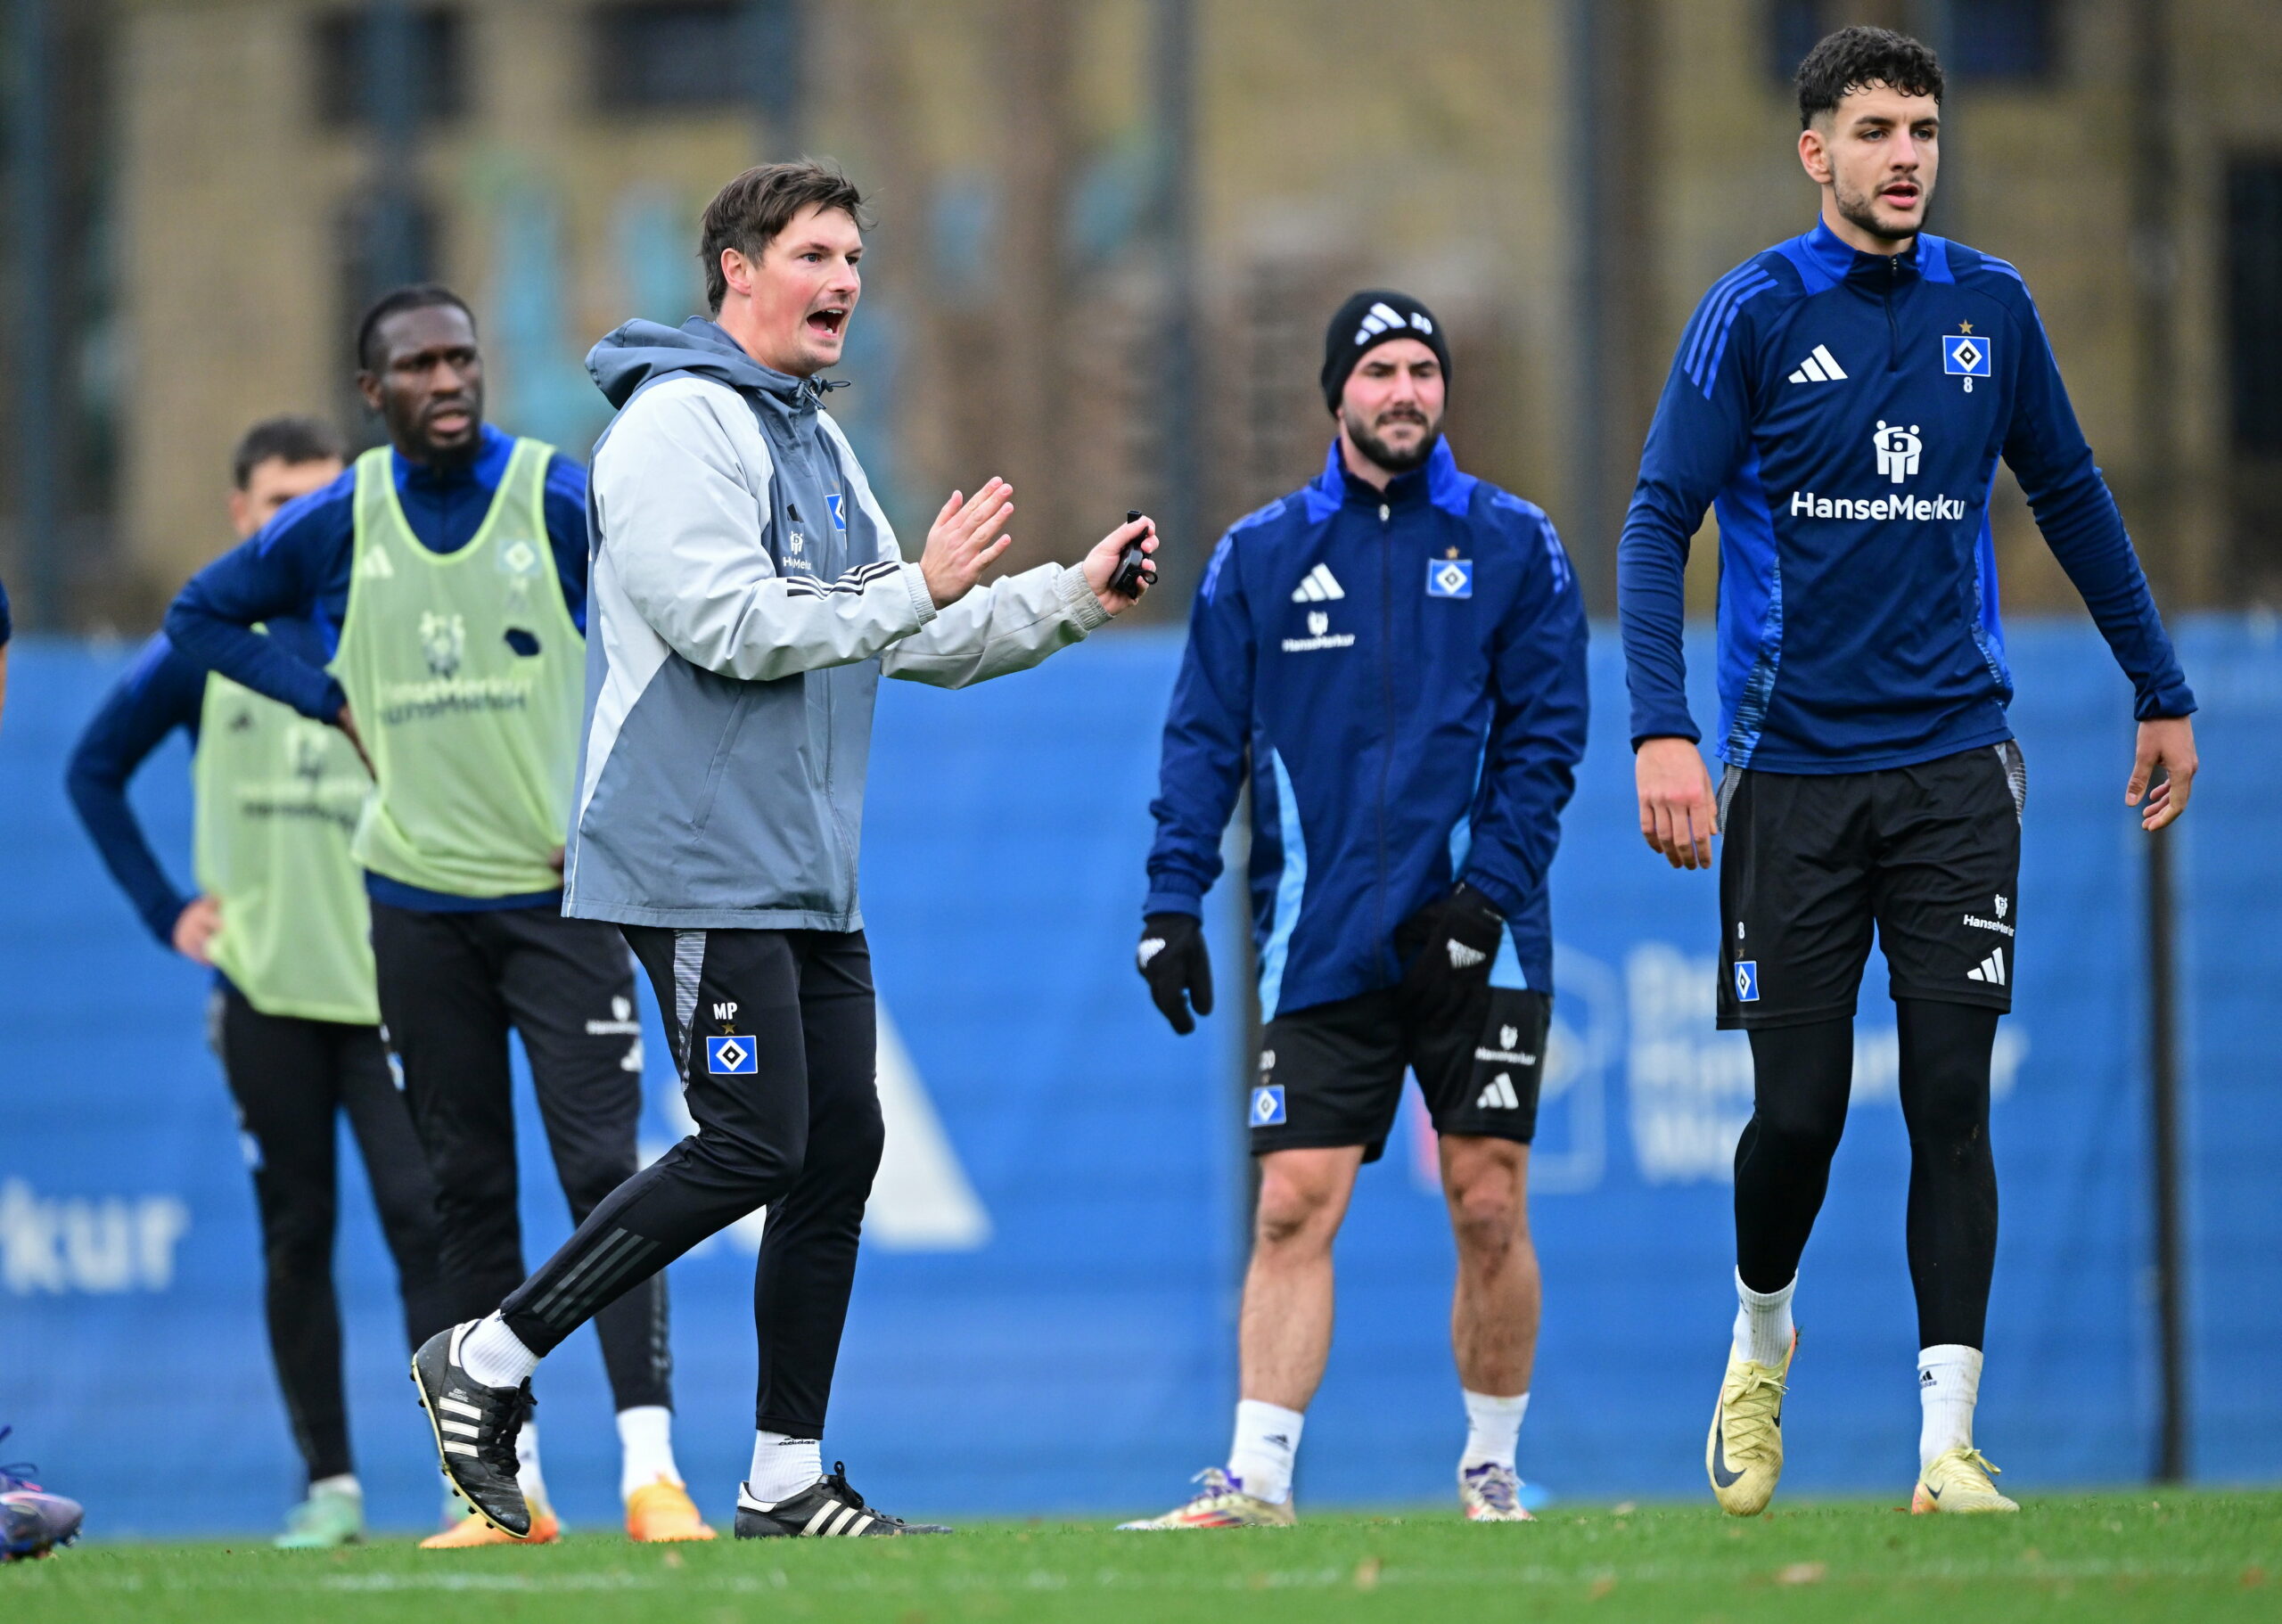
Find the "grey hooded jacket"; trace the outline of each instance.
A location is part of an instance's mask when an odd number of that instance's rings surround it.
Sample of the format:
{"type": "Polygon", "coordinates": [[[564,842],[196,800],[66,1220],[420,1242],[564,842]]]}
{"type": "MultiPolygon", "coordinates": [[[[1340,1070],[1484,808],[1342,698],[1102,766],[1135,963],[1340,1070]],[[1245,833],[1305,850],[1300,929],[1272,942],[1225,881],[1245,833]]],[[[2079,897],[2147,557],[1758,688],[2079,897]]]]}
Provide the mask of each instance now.
{"type": "Polygon", "coordinates": [[[574,916],[684,929],[858,929],[858,857],[874,701],[881,673],[953,687],[1030,667],[1108,619],[1079,570],[1048,564],[974,590],[939,612],[916,564],[907,563],[851,449],[811,384],[755,364],[714,324],[694,317],[678,330],[636,320],[610,333],[587,357],[588,370],[620,414],[595,449],[590,488],[591,554],[586,719],[565,865],[564,912],[574,916]]]}

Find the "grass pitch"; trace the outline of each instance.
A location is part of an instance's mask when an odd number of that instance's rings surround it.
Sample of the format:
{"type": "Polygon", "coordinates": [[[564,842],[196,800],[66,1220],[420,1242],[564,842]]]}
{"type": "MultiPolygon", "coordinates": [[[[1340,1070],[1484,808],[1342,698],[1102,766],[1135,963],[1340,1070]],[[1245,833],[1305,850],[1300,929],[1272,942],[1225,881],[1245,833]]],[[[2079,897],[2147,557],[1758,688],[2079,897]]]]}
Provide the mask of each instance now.
{"type": "Polygon", "coordinates": [[[544,1620],[544,1624],[730,1624],[751,1620],[946,1624],[955,1620],[2275,1620],[2282,1617],[2282,1492],[2153,1491],[2035,1498],[2017,1518],[1912,1518],[1884,1503],[1794,1503],[1750,1521],[1729,1521],[1707,1505],[1554,1507],[1537,1526],[1467,1526],[1451,1510],[1309,1516],[1297,1530],[1120,1535],[1096,1522],[985,1523],[945,1539],[776,1541],[636,1548],[612,1532],[575,1533],[555,1547],[423,1554],[406,1538],[336,1553],[276,1554],[259,1542],[87,1546],[0,1571],[0,1615],[12,1624],[332,1621],[544,1620]]]}

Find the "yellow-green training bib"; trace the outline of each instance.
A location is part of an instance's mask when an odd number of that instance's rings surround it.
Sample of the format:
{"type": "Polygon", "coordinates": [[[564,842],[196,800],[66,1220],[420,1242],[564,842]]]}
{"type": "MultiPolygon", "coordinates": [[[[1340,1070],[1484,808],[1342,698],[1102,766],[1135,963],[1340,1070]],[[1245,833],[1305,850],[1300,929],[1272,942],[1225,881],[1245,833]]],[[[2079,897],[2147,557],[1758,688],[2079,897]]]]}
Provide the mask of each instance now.
{"type": "Polygon", "coordinates": [[[562,599],[545,525],[542,484],[552,447],[519,439],[494,500],[474,537],[456,553],[437,554],[415,537],[398,502],[387,446],[366,452],[356,463],[353,559],[348,608],[332,672],[341,683],[374,767],[378,786],[355,834],[354,857],[368,870],[403,883],[469,898],[512,896],[557,890],[562,877],[550,860],[564,843],[583,703],[584,644],[562,599]]]}
{"type": "Polygon", "coordinates": [[[210,947],[215,963],[256,1009],[268,1015],[367,1025],[379,1023],[365,884],[349,847],[373,783],[343,734],[214,673],[206,683],[193,773],[195,793],[194,856],[198,887],[218,900],[221,923],[210,947]]]}

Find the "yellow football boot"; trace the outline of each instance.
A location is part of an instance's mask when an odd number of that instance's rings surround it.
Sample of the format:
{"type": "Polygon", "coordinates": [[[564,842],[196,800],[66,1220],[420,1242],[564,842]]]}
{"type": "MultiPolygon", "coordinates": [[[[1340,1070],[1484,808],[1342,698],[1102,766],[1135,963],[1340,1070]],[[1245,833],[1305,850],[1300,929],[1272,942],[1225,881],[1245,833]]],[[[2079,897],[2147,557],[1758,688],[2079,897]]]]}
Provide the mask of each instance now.
{"type": "Polygon", "coordinates": [[[626,1527],[629,1538],[637,1543],[663,1543],[714,1540],[718,1535],[705,1524],[683,1484],[661,1474],[654,1481],[636,1489],[627,1498],[626,1527]]]}
{"type": "Polygon", "coordinates": [[[1780,1431],[1781,1407],[1789,1368],[1797,1349],[1796,1330],[1779,1367],[1730,1356],[1707,1442],[1707,1470],[1717,1501],[1724,1511],[1736,1516],[1757,1515],[1769,1504],[1782,1471],[1784,1454],[1780,1431]]]}
{"type": "Polygon", "coordinates": [[[528,1537],[519,1539],[497,1527],[455,1491],[450,1498],[453,1505],[464,1508],[465,1513],[447,1529],[421,1541],[418,1548],[430,1550],[456,1549],[503,1545],[544,1545],[560,1541],[560,1521],[545,1500],[530,1501],[531,1528],[528,1537]]]}
{"type": "Polygon", "coordinates": [[[1971,1446],[1959,1446],[1941,1453],[1924,1469],[1914,1491],[1911,1510],[1914,1514],[2015,1513],[2020,1509],[2017,1503],[1997,1489],[1991,1479],[2000,1470],[1971,1446]]]}
{"type": "Polygon", "coordinates": [[[1246,1493],[1224,1470],[1215,1467],[1198,1474],[1201,1490],[1186,1503],[1159,1517],[1120,1524],[1119,1531],[1132,1531],[1247,1527],[1291,1527],[1297,1521],[1291,1499],[1274,1505],[1246,1493]]]}

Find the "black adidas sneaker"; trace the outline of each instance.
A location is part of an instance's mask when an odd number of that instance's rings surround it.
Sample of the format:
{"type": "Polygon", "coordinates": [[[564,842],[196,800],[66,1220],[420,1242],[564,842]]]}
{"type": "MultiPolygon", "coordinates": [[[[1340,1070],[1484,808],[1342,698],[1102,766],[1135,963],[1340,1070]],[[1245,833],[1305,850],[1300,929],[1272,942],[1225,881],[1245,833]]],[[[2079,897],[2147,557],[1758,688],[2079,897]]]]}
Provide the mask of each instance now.
{"type": "Polygon", "coordinates": [[[528,1380],[515,1387],[488,1387],[473,1381],[459,1361],[464,1338],[480,1322],[471,1321],[436,1333],[416,1350],[410,1373],[431,1423],[445,1477],[487,1521],[514,1538],[526,1538],[531,1530],[531,1515],[517,1479],[516,1438],[535,1404],[528,1380]]]}
{"type": "Polygon", "coordinates": [[[867,1507],[863,1497],[852,1489],[844,1476],[844,1463],[835,1462],[833,1470],[798,1495],[769,1505],[756,1501],[743,1484],[740,1486],[735,1527],[735,1538],[936,1535],[950,1533],[948,1527],[911,1523],[867,1507]]]}

